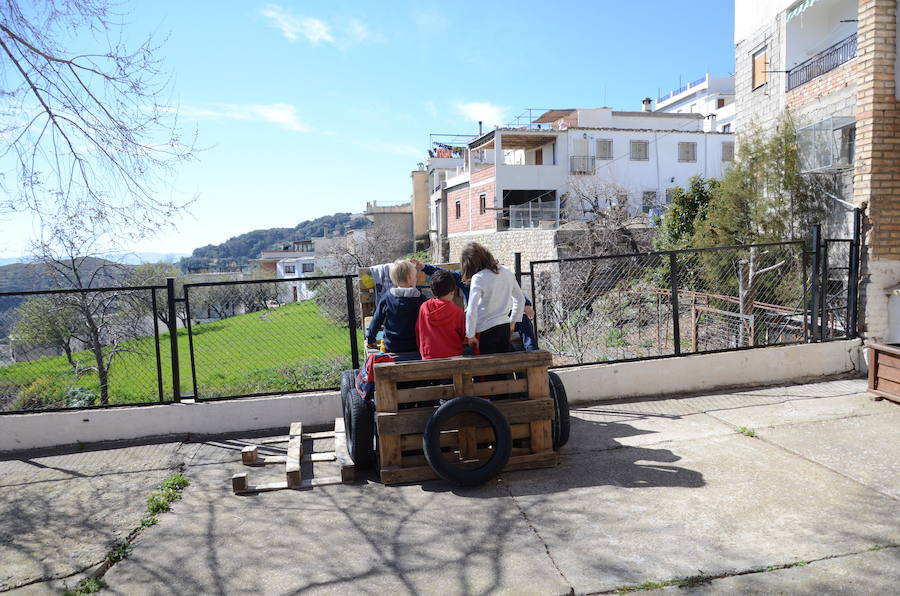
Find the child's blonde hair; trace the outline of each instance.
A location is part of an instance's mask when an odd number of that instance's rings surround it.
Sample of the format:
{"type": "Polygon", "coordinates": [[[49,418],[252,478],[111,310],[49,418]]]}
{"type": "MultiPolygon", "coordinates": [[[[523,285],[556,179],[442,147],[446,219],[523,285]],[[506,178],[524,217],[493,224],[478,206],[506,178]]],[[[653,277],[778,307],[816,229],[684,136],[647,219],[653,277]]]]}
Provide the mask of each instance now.
{"type": "MultiPolygon", "coordinates": [[[[391,264],[389,271],[389,275],[395,286],[397,286],[409,280],[412,276],[416,274],[416,267],[410,260],[398,260],[391,264]]],[[[415,279],[413,277],[413,283],[415,283],[415,279]]]]}

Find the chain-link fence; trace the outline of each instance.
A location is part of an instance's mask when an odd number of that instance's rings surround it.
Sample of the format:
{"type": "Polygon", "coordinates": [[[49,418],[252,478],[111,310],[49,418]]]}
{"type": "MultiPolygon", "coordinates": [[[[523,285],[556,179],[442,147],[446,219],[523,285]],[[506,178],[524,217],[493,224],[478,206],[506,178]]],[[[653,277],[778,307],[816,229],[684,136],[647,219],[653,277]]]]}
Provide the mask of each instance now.
{"type": "Polygon", "coordinates": [[[160,320],[152,314],[165,302],[163,287],[141,287],[11,293],[0,294],[0,411],[40,410],[163,401],[167,393],[162,361],[167,355],[161,351],[159,338],[160,320]]]}
{"type": "Polygon", "coordinates": [[[823,267],[823,273],[820,286],[822,294],[821,312],[818,318],[821,328],[819,336],[823,339],[830,339],[844,337],[850,327],[848,304],[848,300],[850,293],[851,269],[851,253],[852,241],[840,239],[826,239],[823,243],[822,257],[823,267]]]}
{"type": "Polygon", "coordinates": [[[179,358],[183,387],[193,386],[194,395],[200,399],[282,393],[309,390],[333,389],[339,386],[341,371],[352,368],[355,352],[362,341],[358,320],[353,310],[354,280],[348,276],[275,280],[255,280],[185,284],[184,289],[186,311],[188,315],[187,353],[179,358]]]}
{"type": "Polygon", "coordinates": [[[532,262],[531,273],[534,277],[539,344],[555,354],[555,362],[560,365],[635,359],[804,341],[807,329],[807,264],[801,243],[769,244],[532,262]]]}

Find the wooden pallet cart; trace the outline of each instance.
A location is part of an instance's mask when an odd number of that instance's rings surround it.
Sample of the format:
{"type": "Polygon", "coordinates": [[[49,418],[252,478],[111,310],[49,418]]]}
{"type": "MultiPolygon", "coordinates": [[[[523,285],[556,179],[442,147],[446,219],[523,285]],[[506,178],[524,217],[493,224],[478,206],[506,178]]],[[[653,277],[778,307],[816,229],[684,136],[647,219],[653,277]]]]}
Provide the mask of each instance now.
{"type": "Polygon", "coordinates": [[[245,466],[262,467],[281,464],[285,466],[285,481],[250,485],[247,471],[232,476],[232,486],[234,494],[247,494],[286,489],[298,489],[352,482],[355,478],[355,468],[347,450],[346,438],[343,419],[339,418],[335,420],[334,431],[307,433],[302,432],[302,423],[296,422],[291,424],[288,436],[263,440],[243,448],[241,454],[241,461],[245,466]],[[302,479],[301,474],[301,464],[308,462],[326,462],[337,461],[342,469],[339,476],[302,479]],[[334,452],[313,452],[304,455],[303,441],[313,441],[322,439],[334,439],[334,452]],[[287,443],[287,455],[275,455],[263,456],[259,455],[259,446],[280,443],[287,443]]]}
{"type": "Polygon", "coordinates": [[[900,346],[874,343],[868,343],[866,347],[869,351],[868,382],[868,391],[881,398],[900,403],[900,346]]]}
{"type": "MultiPolygon", "coordinates": [[[[510,425],[514,444],[513,453],[503,471],[557,466],[558,457],[552,446],[552,422],[554,414],[554,402],[550,395],[547,370],[553,358],[548,351],[523,352],[375,365],[375,382],[376,422],[379,438],[380,479],[385,484],[412,482],[438,478],[423,456],[423,430],[437,406],[420,403],[465,396],[479,397],[502,396],[520,394],[525,397],[492,400],[510,425]],[[487,380],[489,375],[513,377],[502,380],[487,380]],[[406,387],[410,382],[429,383],[422,386],[406,387]],[[401,408],[401,403],[412,406],[401,408]]],[[[493,431],[482,419],[462,419],[458,427],[442,433],[440,443],[452,449],[446,457],[456,457],[460,460],[485,459],[481,446],[490,441],[493,431]]]]}

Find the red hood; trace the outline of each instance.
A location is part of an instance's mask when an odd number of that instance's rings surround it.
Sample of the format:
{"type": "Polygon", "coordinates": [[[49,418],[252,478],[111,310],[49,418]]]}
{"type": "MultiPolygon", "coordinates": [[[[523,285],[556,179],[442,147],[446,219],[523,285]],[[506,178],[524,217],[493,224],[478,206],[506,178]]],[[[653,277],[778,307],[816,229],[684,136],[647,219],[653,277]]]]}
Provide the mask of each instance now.
{"type": "Polygon", "coordinates": [[[455,304],[445,301],[437,299],[429,299],[423,305],[425,316],[431,326],[438,327],[451,325],[454,320],[454,313],[457,308],[455,304]]]}

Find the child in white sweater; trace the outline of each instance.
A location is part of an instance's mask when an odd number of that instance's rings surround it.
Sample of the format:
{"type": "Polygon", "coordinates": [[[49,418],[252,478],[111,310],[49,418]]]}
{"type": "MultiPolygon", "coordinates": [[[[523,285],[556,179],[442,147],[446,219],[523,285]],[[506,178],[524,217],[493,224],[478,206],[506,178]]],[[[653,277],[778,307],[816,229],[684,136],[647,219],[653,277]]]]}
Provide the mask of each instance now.
{"type": "Polygon", "coordinates": [[[505,267],[498,265],[497,261],[485,247],[472,241],[465,246],[461,254],[461,273],[463,281],[470,285],[469,298],[466,310],[466,340],[468,344],[478,349],[478,353],[485,354],[511,352],[510,333],[515,324],[521,321],[525,304],[525,297],[512,272],[505,267]]]}

